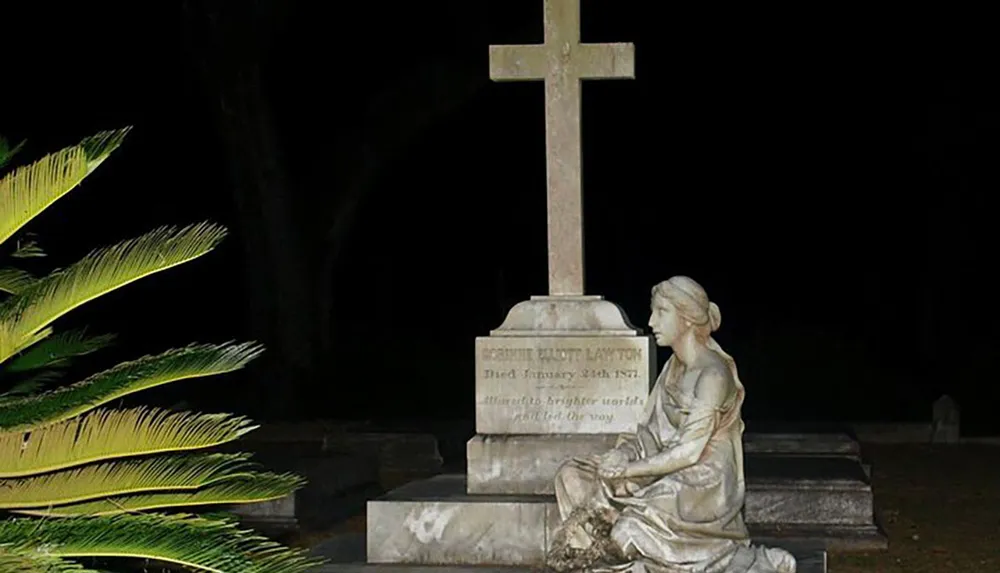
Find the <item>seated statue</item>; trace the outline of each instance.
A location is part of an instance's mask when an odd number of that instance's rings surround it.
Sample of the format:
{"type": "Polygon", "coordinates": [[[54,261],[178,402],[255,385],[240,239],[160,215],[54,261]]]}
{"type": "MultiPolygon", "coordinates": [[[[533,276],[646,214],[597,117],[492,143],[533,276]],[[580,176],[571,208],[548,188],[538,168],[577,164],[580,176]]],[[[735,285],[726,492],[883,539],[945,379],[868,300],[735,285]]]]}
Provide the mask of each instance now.
{"type": "Polygon", "coordinates": [[[745,395],[734,361],[710,335],[720,326],[721,316],[717,304],[710,302],[704,289],[692,279],[678,275],[653,288],[649,325],[659,346],[671,346],[673,353],[659,376],[634,434],[622,434],[614,448],[605,454],[566,460],[555,477],[555,492],[562,521],[557,530],[547,559],[549,568],[558,571],[648,571],[652,573],[795,573],[796,559],[785,550],[751,545],[742,514],[745,492],[741,408],[745,395]]]}

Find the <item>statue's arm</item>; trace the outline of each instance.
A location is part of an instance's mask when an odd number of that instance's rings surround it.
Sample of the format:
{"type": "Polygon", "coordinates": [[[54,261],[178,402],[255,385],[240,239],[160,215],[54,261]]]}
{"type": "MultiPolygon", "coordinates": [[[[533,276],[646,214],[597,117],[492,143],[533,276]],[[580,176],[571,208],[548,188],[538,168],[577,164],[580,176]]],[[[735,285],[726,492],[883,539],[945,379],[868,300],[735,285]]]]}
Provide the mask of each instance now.
{"type": "Polygon", "coordinates": [[[639,443],[638,437],[636,433],[621,433],[618,437],[615,445],[613,449],[621,451],[627,455],[630,462],[637,460],[641,457],[641,449],[639,443]]]}
{"type": "Polygon", "coordinates": [[[693,465],[698,462],[714,432],[719,416],[720,409],[725,401],[729,385],[725,373],[713,369],[703,372],[696,385],[692,408],[678,428],[676,436],[671,442],[673,446],[647,458],[634,461],[627,466],[624,477],[655,477],[669,474],[693,465]]]}

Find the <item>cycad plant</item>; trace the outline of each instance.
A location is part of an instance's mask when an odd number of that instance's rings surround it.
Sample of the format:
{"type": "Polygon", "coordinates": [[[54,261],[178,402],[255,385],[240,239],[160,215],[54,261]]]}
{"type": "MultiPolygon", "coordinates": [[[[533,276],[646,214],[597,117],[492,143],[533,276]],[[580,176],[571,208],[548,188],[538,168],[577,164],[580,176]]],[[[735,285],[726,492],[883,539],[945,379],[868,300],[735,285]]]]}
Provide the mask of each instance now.
{"type": "MultiPolygon", "coordinates": [[[[109,403],[142,390],[190,378],[222,374],[241,368],[261,352],[261,346],[245,343],[197,344],[137,358],[68,385],[55,385],[70,359],[105,347],[113,339],[74,331],[55,333],[54,325],[60,317],[81,305],[132,282],[208,254],[224,237],[227,230],[209,222],[181,228],[161,228],[109,247],[95,250],[71,266],[37,277],[15,268],[0,269],[0,274],[0,372],[0,458],[0,546],[0,573],[81,572],[95,558],[137,558],[212,573],[296,573],[317,565],[301,551],[290,549],[241,528],[232,518],[194,514],[192,508],[257,502],[284,497],[304,484],[297,475],[268,473],[253,466],[247,455],[213,452],[210,448],[236,440],[256,427],[247,419],[236,415],[177,412],[151,407],[115,409],[109,403]]],[[[7,245],[31,220],[77,186],[120,145],[128,129],[102,133],[8,173],[0,181],[0,245],[7,245]]],[[[33,240],[19,237],[12,252],[15,257],[43,256],[33,240]]],[[[0,168],[16,148],[0,144],[0,168]]]]}

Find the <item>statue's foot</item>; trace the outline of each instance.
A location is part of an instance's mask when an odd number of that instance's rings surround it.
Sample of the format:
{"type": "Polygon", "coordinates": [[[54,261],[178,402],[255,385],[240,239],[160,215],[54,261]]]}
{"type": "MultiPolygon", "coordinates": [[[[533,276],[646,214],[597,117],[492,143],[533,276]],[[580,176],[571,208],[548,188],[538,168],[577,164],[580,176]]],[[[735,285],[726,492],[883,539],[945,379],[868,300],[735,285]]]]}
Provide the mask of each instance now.
{"type": "Polygon", "coordinates": [[[589,532],[585,526],[574,524],[573,526],[566,529],[566,543],[569,548],[582,551],[587,549],[592,545],[593,540],[589,532]]]}
{"type": "Polygon", "coordinates": [[[564,573],[587,570],[596,565],[614,563],[620,559],[620,550],[610,538],[611,523],[607,520],[613,515],[595,508],[579,508],[560,527],[554,537],[547,559],[547,566],[553,571],[564,573]]]}
{"type": "Polygon", "coordinates": [[[780,548],[766,547],[763,552],[767,558],[774,566],[777,573],[796,573],[797,567],[797,563],[795,557],[789,552],[780,548]]]}

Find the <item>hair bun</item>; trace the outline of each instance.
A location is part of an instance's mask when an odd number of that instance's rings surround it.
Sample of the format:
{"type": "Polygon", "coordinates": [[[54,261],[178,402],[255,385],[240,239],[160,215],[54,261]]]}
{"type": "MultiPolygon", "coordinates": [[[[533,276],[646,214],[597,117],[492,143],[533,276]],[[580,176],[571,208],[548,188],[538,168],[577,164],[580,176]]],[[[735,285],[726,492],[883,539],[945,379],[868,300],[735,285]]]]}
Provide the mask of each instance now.
{"type": "Polygon", "coordinates": [[[717,304],[713,302],[709,302],[709,308],[708,310],[710,327],[713,332],[719,329],[721,325],[721,311],[717,304]]]}

